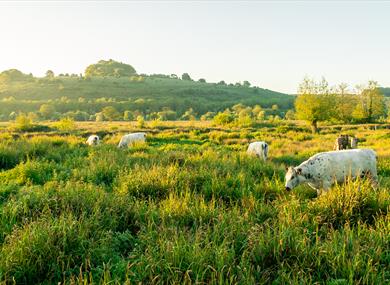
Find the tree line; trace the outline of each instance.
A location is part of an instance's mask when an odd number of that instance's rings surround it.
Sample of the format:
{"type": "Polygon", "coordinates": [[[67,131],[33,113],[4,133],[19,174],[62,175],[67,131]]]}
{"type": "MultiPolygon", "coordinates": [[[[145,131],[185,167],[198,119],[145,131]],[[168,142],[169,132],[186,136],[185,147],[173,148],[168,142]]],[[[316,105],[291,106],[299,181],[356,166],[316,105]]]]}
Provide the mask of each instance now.
{"type": "Polygon", "coordinates": [[[365,85],[358,85],[352,90],[344,83],[331,87],[324,78],[319,81],[306,77],[299,86],[298,93],[295,103],[296,118],[309,122],[314,132],[318,131],[318,123],[322,121],[327,121],[335,123],[370,123],[385,119],[387,114],[387,110],[385,98],[381,91],[376,81],[370,81],[365,85]]]}

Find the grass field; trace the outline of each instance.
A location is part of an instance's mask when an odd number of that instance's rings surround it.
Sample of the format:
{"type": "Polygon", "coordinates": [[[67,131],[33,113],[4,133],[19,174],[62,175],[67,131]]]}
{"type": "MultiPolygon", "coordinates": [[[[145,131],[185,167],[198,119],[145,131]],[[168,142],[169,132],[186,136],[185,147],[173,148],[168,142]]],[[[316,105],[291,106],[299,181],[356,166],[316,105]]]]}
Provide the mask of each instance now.
{"type": "Polygon", "coordinates": [[[33,284],[37,283],[96,284],[316,284],[390,284],[390,136],[387,129],[369,130],[366,126],[324,127],[319,134],[313,135],[305,126],[293,124],[270,125],[244,129],[218,128],[204,122],[162,123],[158,125],[147,124],[146,128],[141,130],[149,133],[147,144],[123,150],[115,148],[122,134],[139,130],[134,123],[78,123],[78,128],[72,132],[20,133],[8,130],[6,123],[0,126],[0,277],[1,283],[33,284]],[[359,147],[373,148],[378,154],[379,189],[373,190],[365,180],[338,186],[318,198],[315,191],[303,185],[289,193],[284,191],[284,178],[285,166],[298,164],[316,152],[331,150],[335,139],[340,131],[357,136],[361,141],[359,147]],[[248,143],[253,140],[266,140],[270,146],[269,159],[266,163],[245,154],[248,143]],[[98,147],[87,147],[84,143],[88,135],[97,132],[104,142],[98,147]]]}

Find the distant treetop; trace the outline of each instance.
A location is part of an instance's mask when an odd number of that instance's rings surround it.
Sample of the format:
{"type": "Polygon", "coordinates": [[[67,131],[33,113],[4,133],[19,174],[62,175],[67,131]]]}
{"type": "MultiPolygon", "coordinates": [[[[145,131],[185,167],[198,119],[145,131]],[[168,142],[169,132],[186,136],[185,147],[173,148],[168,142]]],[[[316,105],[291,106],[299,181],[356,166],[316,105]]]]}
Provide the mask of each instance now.
{"type": "Polygon", "coordinates": [[[130,65],[115,61],[111,59],[107,61],[101,59],[98,63],[89,65],[86,69],[85,72],[85,76],[89,77],[90,76],[103,76],[122,77],[131,76],[136,74],[136,70],[130,65]]]}
{"type": "Polygon", "coordinates": [[[0,73],[0,81],[4,82],[9,81],[23,81],[32,79],[32,75],[27,75],[16,69],[9,69],[11,70],[6,70],[0,73]]]}

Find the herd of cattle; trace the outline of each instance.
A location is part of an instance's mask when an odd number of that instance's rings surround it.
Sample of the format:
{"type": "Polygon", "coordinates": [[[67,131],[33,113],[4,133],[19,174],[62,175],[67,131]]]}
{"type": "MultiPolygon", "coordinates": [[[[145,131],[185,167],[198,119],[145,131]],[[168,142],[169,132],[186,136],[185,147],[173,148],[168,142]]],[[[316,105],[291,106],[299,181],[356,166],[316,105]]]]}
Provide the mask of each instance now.
{"type": "MultiPolygon", "coordinates": [[[[377,188],[378,180],[376,162],[376,153],[371,149],[356,149],[358,141],[357,138],[341,135],[336,140],[333,151],[318,153],[302,163],[299,166],[286,168],[285,183],[285,189],[289,191],[301,184],[306,183],[320,194],[322,190],[326,191],[330,189],[333,184],[345,182],[349,177],[353,179],[367,177],[370,179],[373,186],[377,188]]],[[[265,161],[267,160],[269,147],[267,143],[263,141],[257,141],[249,144],[247,154],[256,156],[265,161]]],[[[138,143],[145,143],[147,134],[143,132],[138,132],[123,135],[117,147],[122,148],[138,143]]],[[[91,146],[100,144],[100,138],[96,135],[91,135],[85,143],[91,146]]]]}

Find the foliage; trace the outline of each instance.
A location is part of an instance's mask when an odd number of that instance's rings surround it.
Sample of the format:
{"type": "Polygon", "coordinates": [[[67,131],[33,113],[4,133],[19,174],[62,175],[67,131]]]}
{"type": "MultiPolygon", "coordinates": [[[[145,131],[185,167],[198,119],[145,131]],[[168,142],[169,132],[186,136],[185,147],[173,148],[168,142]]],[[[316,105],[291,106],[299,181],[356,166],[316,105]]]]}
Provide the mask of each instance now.
{"type": "Polygon", "coordinates": [[[358,98],[356,107],[353,113],[354,119],[355,117],[358,121],[365,122],[372,122],[378,119],[386,114],[386,107],[383,94],[381,93],[377,82],[373,81],[370,81],[367,87],[362,87],[359,95],[358,93],[358,98]]]}
{"type": "Polygon", "coordinates": [[[218,125],[227,125],[232,122],[233,122],[234,118],[232,115],[224,112],[224,113],[219,112],[213,119],[213,122],[218,125]]]}
{"type": "Polygon", "coordinates": [[[111,59],[107,61],[104,60],[100,60],[97,64],[92,64],[87,67],[85,71],[85,76],[87,77],[91,77],[95,76],[102,77],[106,76],[111,77],[109,76],[116,77],[128,77],[132,76],[136,74],[135,70],[131,65],[118,62],[111,59]]]}
{"type": "Polygon", "coordinates": [[[317,122],[328,120],[332,117],[335,104],[335,97],[331,94],[328,87],[328,83],[323,79],[319,82],[315,82],[313,79],[305,78],[299,87],[298,94],[295,103],[296,115],[298,119],[309,121],[313,129],[313,133],[317,131],[317,122]]]}
{"type": "Polygon", "coordinates": [[[39,111],[40,115],[44,118],[47,119],[51,119],[55,113],[55,107],[51,104],[44,104],[40,106],[39,111]]]}
{"type": "Polygon", "coordinates": [[[145,121],[143,116],[138,116],[137,119],[137,126],[140,128],[144,128],[145,124],[145,121]]]}
{"type": "Polygon", "coordinates": [[[192,81],[192,80],[189,74],[187,73],[183,73],[181,78],[183,79],[181,80],[191,81],[192,81]]]}
{"type": "Polygon", "coordinates": [[[11,70],[7,70],[0,73],[0,83],[4,83],[5,84],[13,82],[18,82],[29,81],[33,80],[33,79],[32,75],[27,75],[16,69],[9,69],[11,70]]]}
{"type": "Polygon", "coordinates": [[[104,107],[101,112],[106,120],[111,121],[119,119],[120,115],[118,111],[117,111],[115,107],[111,106],[106,106],[108,107],[104,107]]]}
{"type": "Polygon", "coordinates": [[[73,119],[68,117],[69,118],[64,118],[54,124],[54,127],[59,130],[62,131],[71,131],[75,129],[76,125],[73,119]]]}

